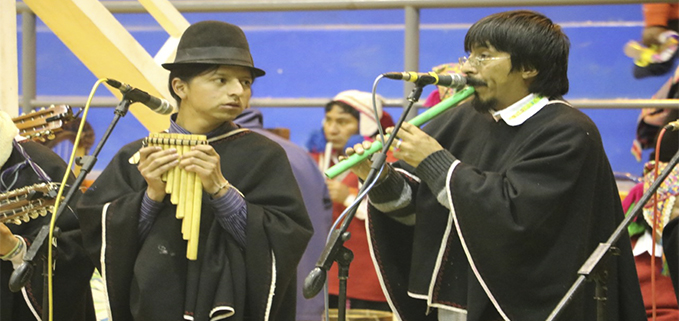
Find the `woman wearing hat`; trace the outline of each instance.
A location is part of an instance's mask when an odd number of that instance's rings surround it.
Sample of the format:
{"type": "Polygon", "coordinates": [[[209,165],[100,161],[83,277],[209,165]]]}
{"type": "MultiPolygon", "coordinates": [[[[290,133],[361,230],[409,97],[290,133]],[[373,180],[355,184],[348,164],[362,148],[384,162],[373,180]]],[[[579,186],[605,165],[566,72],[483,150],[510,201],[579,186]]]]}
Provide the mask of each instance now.
{"type": "MultiPolygon", "coordinates": [[[[376,97],[377,118],[372,108],[372,93],[355,90],[346,90],[338,94],[326,104],[322,133],[310,139],[307,146],[322,171],[338,162],[338,158],[348,146],[367,140],[372,140],[378,132],[377,117],[384,129],[394,125],[390,115],[382,110],[383,100],[381,96],[376,97]]],[[[349,267],[349,277],[347,283],[347,295],[351,309],[362,309],[390,311],[376,274],[370,255],[365,224],[367,206],[364,201],[359,207],[347,230],[352,237],[343,244],[354,253],[354,258],[349,267]]],[[[337,220],[347,207],[353,203],[357,196],[359,187],[358,177],[349,171],[326,181],[333,204],[333,220],[337,220]]],[[[338,269],[335,263],[328,272],[328,291],[331,296],[330,306],[336,308],[339,291],[338,269]]]]}
{"type": "Polygon", "coordinates": [[[232,320],[295,320],[296,266],[312,233],[311,225],[288,161],[282,148],[265,137],[237,126],[232,121],[248,106],[254,79],[265,74],[254,66],[245,35],[238,26],[216,21],[204,21],[192,25],[185,31],[179,43],[175,61],[162,66],[170,70],[169,87],[179,106],[178,114],[172,115],[169,133],[206,134],[209,144],[196,146],[180,157],[172,149],[163,151],[156,147],[142,145],[140,140],[123,147],[83,197],[81,204],[86,245],[99,266],[106,285],[113,320],[214,320],[228,318],[232,320]],[[195,261],[186,259],[186,244],[181,235],[181,221],[175,218],[176,206],[170,203],[161,174],[177,165],[188,172],[195,172],[202,182],[203,192],[198,257],[195,261]],[[138,165],[127,161],[138,152],[138,165]]]}

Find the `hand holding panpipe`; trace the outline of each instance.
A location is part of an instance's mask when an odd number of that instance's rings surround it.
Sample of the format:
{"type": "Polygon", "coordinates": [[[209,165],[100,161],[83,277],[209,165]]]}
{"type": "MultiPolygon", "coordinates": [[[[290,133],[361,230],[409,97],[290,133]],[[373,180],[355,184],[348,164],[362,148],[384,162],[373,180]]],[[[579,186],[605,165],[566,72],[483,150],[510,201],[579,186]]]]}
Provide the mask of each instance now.
{"type": "MultiPolygon", "coordinates": [[[[444,112],[446,110],[457,105],[475,92],[474,87],[468,86],[459,91],[452,96],[446,99],[410,120],[408,123],[416,126],[420,126],[425,123],[444,112]]],[[[370,148],[365,150],[363,154],[354,154],[336,164],[325,171],[326,176],[331,179],[335,177],[374,154],[382,149],[382,141],[377,140],[372,143],[370,148]]]]}
{"type": "MultiPolygon", "coordinates": [[[[177,166],[176,166],[163,174],[161,178],[166,182],[165,192],[170,195],[170,199],[171,203],[177,205],[176,214],[176,218],[182,220],[182,235],[183,239],[188,241],[187,246],[187,258],[191,260],[196,260],[200,227],[200,221],[202,202],[202,180],[193,172],[188,172],[177,166]]],[[[191,146],[208,143],[205,135],[191,135],[160,133],[151,133],[149,137],[145,138],[143,144],[150,146],[160,146],[163,150],[175,148],[180,157],[191,150],[191,146]]]]}

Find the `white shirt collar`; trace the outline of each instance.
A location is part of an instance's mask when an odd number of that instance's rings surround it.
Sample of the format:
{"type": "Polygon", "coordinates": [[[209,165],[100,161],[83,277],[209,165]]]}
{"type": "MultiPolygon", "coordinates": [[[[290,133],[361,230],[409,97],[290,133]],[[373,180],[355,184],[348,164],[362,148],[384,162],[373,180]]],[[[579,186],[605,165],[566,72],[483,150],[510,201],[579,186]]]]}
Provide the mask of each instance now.
{"type": "Polygon", "coordinates": [[[530,94],[506,108],[499,111],[492,112],[493,117],[498,121],[501,119],[511,126],[517,126],[523,124],[528,119],[540,111],[543,107],[550,102],[547,98],[538,96],[534,94],[530,94]]]}
{"type": "Polygon", "coordinates": [[[652,250],[654,245],[656,247],[655,252],[656,257],[662,257],[663,249],[662,245],[656,243],[654,244],[653,239],[651,234],[649,231],[645,231],[645,233],[638,238],[636,243],[633,249],[633,256],[637,256],[647,252],[650,256],[652,254],[652,250]]]}

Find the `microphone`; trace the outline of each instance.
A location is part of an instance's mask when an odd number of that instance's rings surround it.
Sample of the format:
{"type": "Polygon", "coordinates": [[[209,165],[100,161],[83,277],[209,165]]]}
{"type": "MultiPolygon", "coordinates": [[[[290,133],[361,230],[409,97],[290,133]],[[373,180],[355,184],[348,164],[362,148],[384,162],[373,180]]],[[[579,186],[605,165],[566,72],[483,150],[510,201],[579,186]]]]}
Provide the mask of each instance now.
{"type": "Polygon", "coordinates": [[[467,85],[482,85],[483,83],[472,78],[468,78],[461,74],[437,74],[433,72],[424,73],[410,72],[390,72],[382,74],[385,78],[408,81],[416,83],[418,85],[423,86],[432,84],[440,86],[457,88],[467,85]]]}
{"type": "Polygon", "coordinates": [[[306,299],[310,299],[314,297],[322,290],[325,283],[327,272],[319,267],[315,267],[307,276],[304,281],[303,290],[303,294],[306,299]]]}
{"type": "Polygon", "coordinates": [[[155,112],[163,115],[170,114],[174,111],[174,108],[167,100],[155,97],[142,90],[132,87],[129,85],[113,79],[107,79],[106,83],[111,86],[120,90],[126,99],[135,102],[139,102],[145,105],[155,112]]]}

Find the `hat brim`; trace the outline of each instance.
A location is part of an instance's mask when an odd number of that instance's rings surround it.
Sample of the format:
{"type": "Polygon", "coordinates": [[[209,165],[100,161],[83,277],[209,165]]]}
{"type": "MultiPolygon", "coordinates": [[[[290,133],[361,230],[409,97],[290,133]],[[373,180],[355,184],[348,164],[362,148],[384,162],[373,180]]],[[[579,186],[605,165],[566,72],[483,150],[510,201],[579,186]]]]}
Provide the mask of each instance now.
{"type": "Polygon", "coordinates": [[[254,77],[260,77],[265,75],[266,73],[264,70],[248,65],[236,63],[232,62],[234,61],[213,60],[207,60],[203,61],[189,62],[169,63],[165,63],[160,65],[166,69],[171,71],[175,68],[180,67],[194,65],[203,65],[201,64],[208,65],[223,65],[238,66],[248,68],[252,71],[254,77]]]}

